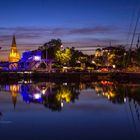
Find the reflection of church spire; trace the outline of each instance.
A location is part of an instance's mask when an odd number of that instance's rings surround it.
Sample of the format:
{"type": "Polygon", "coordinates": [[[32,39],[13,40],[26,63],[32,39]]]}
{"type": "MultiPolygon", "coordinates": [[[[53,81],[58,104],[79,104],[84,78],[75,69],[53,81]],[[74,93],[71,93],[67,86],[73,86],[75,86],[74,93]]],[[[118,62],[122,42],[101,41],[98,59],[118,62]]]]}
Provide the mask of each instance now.
{"type": "Polygon", "coordinates": [[[12,93],[12,100],[14,108],[15,109],[17,101],[17,94],[16,93],[12,93]]]}
{"type": "Polygon", "coordinates": [[[2,113],[1,111],[0,113],[0,121],[1,119],[3,114],[2,113]]]}
{"type": "Polygon", "coordinates": [[[10,53],[9,56],[9,62],[18,62],[20,60],[20,56],[16,46],[16,39],[14,34],[13,37],[10,53]]]}
{"type": "Polygon", "coordinates": [[[17,96],[19,91],[19,85],[10,85],[10,89],[12,96],[12,100],[14,107],[15,110],[17,100],[17,96]]]}

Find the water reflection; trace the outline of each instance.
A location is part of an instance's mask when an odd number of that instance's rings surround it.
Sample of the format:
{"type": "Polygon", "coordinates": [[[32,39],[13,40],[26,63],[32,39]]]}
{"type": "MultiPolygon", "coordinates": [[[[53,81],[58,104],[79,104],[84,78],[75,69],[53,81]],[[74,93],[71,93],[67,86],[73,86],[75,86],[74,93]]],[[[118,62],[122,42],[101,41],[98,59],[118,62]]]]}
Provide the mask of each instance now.
{"type": "Polygon", "coordinates": [[[47,83],[43,82],[45,83],[28,84],[26,83],[14,85],[1,85],[0,87],[1,91],[7,91],[11,93],[12,101],[14,108],[15,108],[17,100],[17,96],[20,95],[22,96],[24,102],[25,102],[28,104],[33,103],[37,103],[42,104],[46,107],[52,110],[55,110],[60,111],[64,105],[64,102],[68,103],[73,102],[78,99],[78,96],[80,93],[78,86],[76,88],[76,84],[69,84],[65,83],[61,84],[57,84],[48,82],[47,83]]]}
{"type": "MultiPolygon", "coordinates": [[[[37,126],[35,127],[43,130],[38,132],[38,133],[46,135],[46,128],[48,132],[49,131],[48,135],[53,136],[54,130],[52,126],[56,126],[57,130],[61,135],[65,136],[69,135],[65,129],[66,134],[62,133],[66,127],[69,131],[69,127],[74,130],[75,133],[78,130],[83,133],[76,133],[75,136],[78,139],[87,139],[82,134],[86,133],[94,139],[99,139],[104,139],[104,134],[107,138],[114,139],[115,136],[117,140],[118,139],[131,139],[139,137],[140,129],[139,131],[140,117],[140,84],[122,84],[110,81],[98,81],[100,82],[82,83],[57,83],[49,82],[29,83],[25,82],[17,84],[5,85],[0,85],[0,101],[1,105],[0,112],[0,124],[9,124],[13,121],[16,126],[13,131],[17,131],[17,128],[23,125],[24,130],[30,126],[28,132],[31,128],[33,132],[37,129],[32,129],[32,126],[37,126]],[[12,105],[13,103],[14,113],[9,109],[9,98],[12,105]],[[108,130],[112,130],[112,137],[108,131],[108,130]],[[48,109],[55,112],[48,113],[48,109]],[[31,108],[26,108],[29,104],[31,108]],[[31,120],[34,118],[35,121],[31,120]],[[103,134],[103,136],[99,134],[103,134]]],[[[2,130],[6,135],[9,127],[4,125],[2,130]]],[[[34,135],[28,133],[31,137],[34,135]]]]}
{"type": "MultiPolygon", "coordinates": [[[[17,100],[17,96],[21,95],[23,99],[23,101],[27,103],[28,104],[32,103],[36,103],[41,104],[50,109],[59,111],[63,109],[64,103],[70,103],[70,102],[74,103],[78,98],[82,90],[90,89],[94,90],[97,95],[100,96],[104,97],[112,103],[117,104],[123,104],[127,102],[133,103],[136,109],[140,104],[140,93],[139,95],[140,89],[140,85],[138,84],[121,84],[109,81],[99,81],[101,82],[83,83],[64,83],[58,84],[49,82],[35,83],[30,84],[26,83],[9,85],[0,85],[0,90],[4,92],[4,91],[8,91],[11,95],[12,102],[14,107],[15,108],[17,100]]],[[[139,113],[138,116],[139,118],[139,113]]]]}
{"type": "Polygon", "coordinates": [[[102,81],[99,83],[94,83],[95,90],[98,95],[102,95],[102,96],[107,98],[107,99],[113,103],[115,103],[122,104],[128,102],[126,101],[130,102],[132,101],[132,102],[138,105],[140,105],[140,96],[139,91],[140,93],[140,85],[138,84],[120,84],[107,81],[102,81]]]}
{"type": "Polygon", "coordinates": [[[20,85],[10,85],[10,91],[12,96],[12,100],[14,107],[15,108],[17,100],[17,97],[20,89],[20,85]]]}

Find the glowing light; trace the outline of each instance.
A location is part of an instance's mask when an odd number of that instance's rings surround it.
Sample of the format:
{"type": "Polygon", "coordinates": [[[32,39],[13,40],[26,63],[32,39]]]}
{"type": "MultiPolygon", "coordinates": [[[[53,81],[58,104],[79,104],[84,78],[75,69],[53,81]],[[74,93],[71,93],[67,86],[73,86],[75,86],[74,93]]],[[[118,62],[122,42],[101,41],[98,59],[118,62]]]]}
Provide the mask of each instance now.
{"type": "Polygon", "coordinates": [[[13,92],[18,92],[19,90],[19,85],[10,85],[10,91],[13,92]]]}
{"type": "Polygon", "coordinates": [[[28,71],[24,71],[24,73],[28,73],[31,74],[33,72],[28,71]]]}
{"type": "Polygon", "coordinates": [[[115,97],[115,93],[111,92],[109,92],[110,97],[113,97],[111,98],[115,97]]]}
{"type": "Polygon", "coordinates": [[[93,64],[95,64],[95,61],[92,61],[93,64]]]}
{"type": "Polygon", "coordinates": [[[33,95],[33,98],[36,99],[40,99],[41,98],[41,94],[37,93],[33,95]]]}
{"type": "Polygon", "coordinates": [[[127,100],[125,97],[124,100],[125,104],[127,100]]]}
{"type": "Polygon", "coordinates": [[[66,69],[69,68],[65,66],[62,68],[66,69]]]}
{"type": "Polygon", "coordinates": [[[39,56],[35,56],[32,58],[36,61],[40,61],[41,59],[41,57],[39,56]]]}
{"type": "Polygon", "coordinates": [[[116,68],[116,65],[112,65],[113,68],[116,68]]]}
{"type": "Polygon", "coordinates": [[[77,63],[81,63],[78,59],[76,62],[77,63]]]}
{"type": "Polygon", "coordinates": [[[67,85],[67,83],[63,83],[63,85],[67,85]]]}
{"type": "Polygon", "coordinates": [[[109,93],[108,95],[108,92],[104,92],[104,96],[108,97],[109,93]]]}
{"type": "Polygon", "coordinates": [[[113,82],[107,81],[101,81],[101,84],[106,85],[113,85],[113,82]]]}
{"type": "Polygon", "coordinates": [[[61,107],[65,106],[64,105],[62,101],[61,103],[61,107]]]}
{"type": "Polygon", "coordinates": [[[109,98],[107,99],[110,99],[110,95],[106,96],[109,98]]]}
{"type": "Polygon", "coordinates": [[[46,90],[44,88],[42,91],[43,96],[45,94],[46,90]]]}

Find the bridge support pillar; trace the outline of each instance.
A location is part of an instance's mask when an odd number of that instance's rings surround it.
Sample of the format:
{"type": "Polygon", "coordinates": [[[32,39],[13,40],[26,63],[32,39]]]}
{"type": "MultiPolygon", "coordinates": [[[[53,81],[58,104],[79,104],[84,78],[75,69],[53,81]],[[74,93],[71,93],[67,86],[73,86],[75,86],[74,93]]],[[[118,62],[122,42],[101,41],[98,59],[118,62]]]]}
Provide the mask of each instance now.
{"type": "Polygon", "coordinates": [[[51,72],[52,70],[52,62],[49,62],[48,65],[48,72],[51,72]]]}

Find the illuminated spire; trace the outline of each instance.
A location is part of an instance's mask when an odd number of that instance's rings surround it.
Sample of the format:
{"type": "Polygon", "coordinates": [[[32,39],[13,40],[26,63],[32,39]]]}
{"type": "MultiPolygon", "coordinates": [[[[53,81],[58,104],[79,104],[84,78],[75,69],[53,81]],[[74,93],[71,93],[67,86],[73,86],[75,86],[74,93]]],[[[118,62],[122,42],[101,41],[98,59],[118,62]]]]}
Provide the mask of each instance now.
{"type": "Polygon", "coordinates": [[[13,36],[12,43],[10,52],[9,57],[9,62],[18,62],[20,60],[20,56],[16,46],[16,38],[14,34],[13,36]]]}

